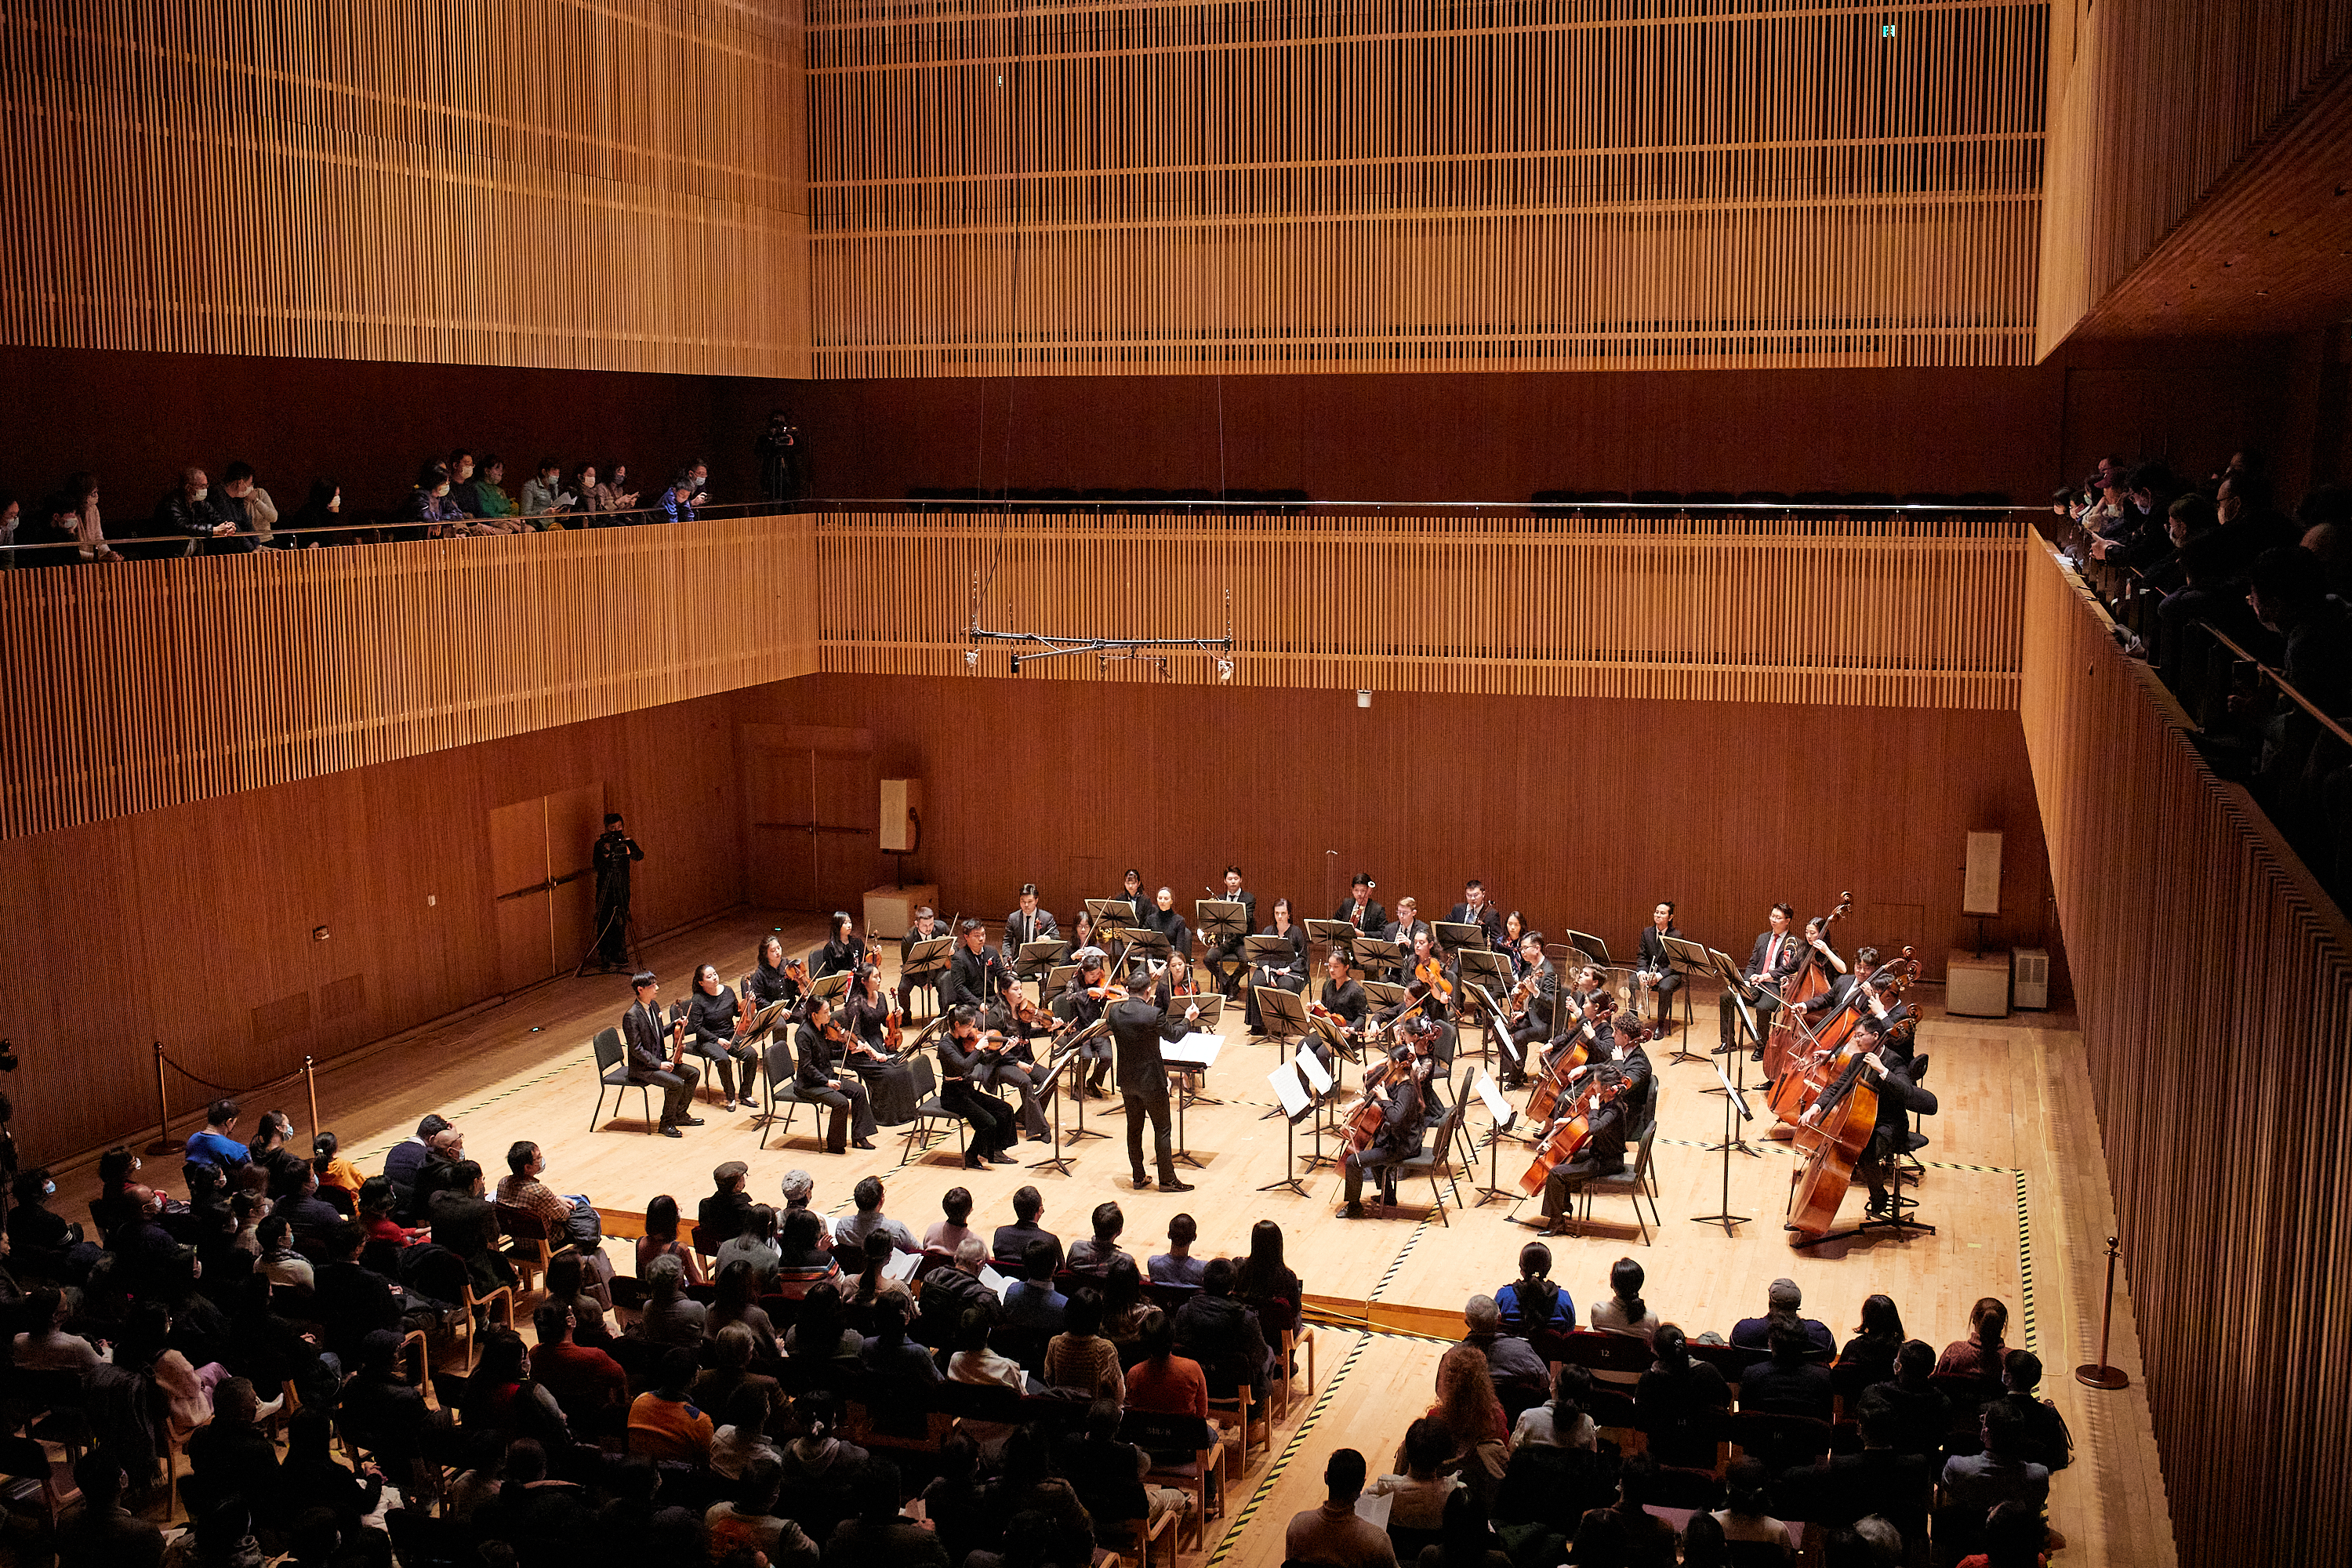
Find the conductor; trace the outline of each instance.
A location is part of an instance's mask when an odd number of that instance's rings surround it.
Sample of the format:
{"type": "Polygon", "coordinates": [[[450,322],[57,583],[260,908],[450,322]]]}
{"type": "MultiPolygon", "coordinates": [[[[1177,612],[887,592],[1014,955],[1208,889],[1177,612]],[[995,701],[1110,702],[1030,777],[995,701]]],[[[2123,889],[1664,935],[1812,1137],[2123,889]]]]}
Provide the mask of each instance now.
{"type": "Polygon", "coordinates": [[[630,965],[627,930],[630,913],[632,864],[646,858],[640,846],[624,832],[622,814],[609,812],[604,816],[604,830],[593,846],[592,863],[595,879],[598,958],[601,972],[626,971],[630,965]]]}
{"type": "Polygon", "coordinates": [[[1150,1185],[1142,1153],[1143,1124],[1148,1115],[1154,1131],[1160,1191],[1176,1193],[1192,1190],[1192,1185],[1179,1181],[1173,1165],[1170,1099],[1167,1074],[1160,1049],[1161,1041],[1181,1039],[1187,1024],[1198,1018],[1198,1005],[1191,1005],[1181,1021],[1166,1016],[1163,991],[1157,989],[1148,968],[1139,963],[1129,972],[1129,996],[1110,1004],[1105,1015],[1115,1042],[1117,1079],[1124,1100],[1128,1146],[1134,1185],[1139,1192],[1150,1185]]]}

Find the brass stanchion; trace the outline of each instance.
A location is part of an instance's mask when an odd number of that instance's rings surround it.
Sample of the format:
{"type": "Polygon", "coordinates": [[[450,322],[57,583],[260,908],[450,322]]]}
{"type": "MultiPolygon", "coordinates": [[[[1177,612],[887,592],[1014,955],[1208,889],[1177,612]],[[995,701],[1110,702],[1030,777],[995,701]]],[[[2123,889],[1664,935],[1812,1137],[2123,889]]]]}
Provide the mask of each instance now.
{"type": "Polygon", "coordinates": [[[2109,1237],[2108,1243],[2106,1283],[2099,1357],[2097,1363],[2077,1366],[2074,1374],[2077,1381],[2088,1386],[2108,1390],[2119,1390],[2129,1386],[2128,1373],[2108,1363],[2109,1335],[2111,1325],[2113,1296],[2118,1252],[2119,1237],[2109,1237]]]}
{"type": "Polygon", "coordinates": [[[176,1151],[180,1146],[171,1140],[168,1129],[169,1117],[165,1084],[165,1058],[159,1039],[152,1046],[154,1061],[159,1124],[157,1140],[144,1151],[150,1156],[163,1155],[176,1151]]]}
{"type": "Polygon", "coordinates": [[[310,1129],[314,1142],[320,1131],[320,1121],[318,1108],[313,1058],[305,1055],[302,1071],[309,1100],[310,1129]]]}

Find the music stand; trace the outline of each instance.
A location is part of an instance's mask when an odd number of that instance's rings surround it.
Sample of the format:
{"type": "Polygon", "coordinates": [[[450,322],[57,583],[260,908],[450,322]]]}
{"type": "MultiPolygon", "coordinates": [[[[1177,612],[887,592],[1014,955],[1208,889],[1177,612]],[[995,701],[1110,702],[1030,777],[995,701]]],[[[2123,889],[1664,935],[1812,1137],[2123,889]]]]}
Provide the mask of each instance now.
{"type": "Polygon", "coordinates": [[[791,1005],[788,1001],[780,1000],[758,1010],[747,1029],[739,1031],[738,1039],[746,1042],[772,1030],[791,1005]]]}
{"type": "Polygon", "coordinates": [[[955,938],[948,933],[934,937],[919,939],[907,950],[901,968],[901,978],[914,980],[918,985],[931,990],[936,1005],[940,985],[939,977],[950,967],[955,938]]]}
{"type": "Polygon", "coordinates": [[[1389,1007],[1401,1004],[1407,999],[1408,986],[1392,982],[1367,979],[1362,984],[1370,1005],[1389,1007]]]}
{"type": "MultiPolygon", "coordinates": [[[[1068,1142],[1075,1144],[1090,1136],[1108,1140],[1113,1135],[1098,1131],[1092,1131],[1086,1127],[1085,1094],[1080,1088],[1073,1088],[1071,1096],[1076,1108],[1076,1127],[1068,1136],[1068,1142]]],[[[1076,1033],[1068,1043],[1067,1050],[1082,1055],[1080,1047],[1108,1033],[1109,1027],[1107,1018],[1098,1018],[1076,1033]]]]}
{"type": "MultiPolygon", "coordinates": [[[[1738,1037],[1743,1031],[1748,1039],[1761,1041],[1759,1027],[1745,994],[1746,983],[1734,962],[1721,951],[1709,949],[1706,954],[1733,999],[1736,1022],[1732,1051],[1736,1058],[1737,1082],[1723,1079],[1723,1087],[1704,1091],[1737,1097],[1744,1095],[1744,1069],[1748,1052],[1738,1037]]],[[[1752,1157],[1761,1157],[1760,1151],[1748,1146],[1727,1120],[1727,1134],[1731,1147],[1752,1157]]]]}
{"type": "MultiPolygon", "coordinates": [[[[1456,1011],[1468,1011],[1475,1016],[1486,1046],[1496,1041],[1490,1021],[1497,1012],[1493,998],[1499,994],[1507,994],[1513,983],[1506,955],[1486,949],[1464,949],[1457,952],[1456,997],[1464,1005],[1456,1011]],[[1475,990],[1487,1005],[1487,1011],[1482,1014],[1468,1006],[1467,996],[1475,990]]],[[[1480,1059],[1484,1060],[1487,1051],[1482,1047],[1480,1059]]],[[[1500,1037],[1507,1039],[1507,1031],[1500,1037]]]]}
{"type": "Polygon", "coordinates": [[[1749,1216],[1733,1215],[1727,1206],[1731,1152],[1736,1147],[1752,1154],[1756,1152],[1735,1136],[1734,1109],[1741,1121],[1752,1120],[1752,1113],[1746,1104],[1744,1091],[1722,1073],[1720,1064],[1709,1060],[1726,1098],[1724,1139],[1709,1152],[1719,1152],[1722,1157],[1721,1211],[1715,1214],[1691,1217],[1694,1223],[1721,1224],[1729,1237],[1738,1224],[1748,1223],[1749,1216]]]}
{"type": "Polygon", "coordinates": [[[836,1001],[847,991],[853,977],[850,972],[842,971],[814,980],[809,994],[812,1005],[815,1000],[836,1001]]]}
{"type": "Polygon", "coordinates": [[[1570,928],[1564,933],[1569,944],[1583,952],[1589,961],[1605,969],[1611,966],[1612,963],[1606,942],[1596,936],[1570,928]]]}
{"type": "Polygon", "coordinates": [[[1034,1171],[1052,1169],[1066,1177],[1072,1174],[1071,1167],[1075,1163],[1075,1156],[1065,1156],[1062,1151],[1062,1135],[1060,1124],[1060,1081],[1068,1064],[1080,1057],[1077,1046],[1073,1043],[1053,1058],[1042,1086],[1032,1086],[1043,1089],[1052,1100],[1053,1154],[1048,1159],[1032,1163],[1028,1168],[1034,1171]]]}
{"type": "Polygon", "coordinates": [[[1319,942],[1344,952],[1349,951],[1359,933],[1351,922],[1342,920],[1310,919],[1302,922],[1311,942],[1319,942]]]}
{"type": "Polygon", "coordinates": [[[1407,945],[1367,935],[1355,937],[1350,945],[1350,961],[1352,965],[1369,974],[1376,965],[1381,969],[1402,969],[1410,950],[1407,945]]]}
{"type": "MultiPolygon", "coordinates": [[[[1278,1059],[1286,1059],[1285,1052],[1314,1029],[1303,997],[1278,986],[1265,985],[1253,988],[1262,1027],[1277,1046],[1278,1059]]],[[[1280,945],[1288,948],[1286,940],[1280,945]]]]}
{"type": "MultiPolygon", "coordinates": [[[[1297,1068],[1315,1095],[1318,1111],[1312,1128],[1314,1146],[1307,1161],[1310,1171],[1328,1165],[1336,1167],[1339,1163],[1339,1157],[1324,1155],[1321,1152],[1321,1136],[1328,1118],[1320,1113],[1339,1084],[1335,1075],[1324,1068],[1320,1058],[1311,1050],[1303,1049],[1293,1056],[1290,1065],[1297,1068]]],[[[1335,1052],[1334,1060],[1335,1067],[1345,1060],[1335,1052]]]]}
{"type": "Polygon", "coordinates": [[[1018,980],[1039,979],[1071,951],[1067,940],[1058,937],[1049,937],[1024,943],[1016,952],[1014,974],[1018,980]]]}
{"type": "Polygon", "coordinates": [[[1499,1148],[1503,1136],[1517,1121],[1519,1112],[1504,1098],[1492,1076],[1482,1066],[1473,1091],[1489,1112],[1491,1121],[1488,1143],[1490,1159],[1489,1182],[1475,1190],[1480,1194],[1473,1208],[1482,1208],[1486,1201],[1516,1202],[1521,1194],[1499,1186],[1498,1166],[1499,1148]]]}
{"type": "MultiPolygon", "coordinates": [[[[1695,977],[1704,974],[1712,977],[1717,973],[1706,949],[1702,944],[1681,938],[1664,936],[1661,939],[1672,968],[1682,977],[1686,987],[1695,977]]],[[[1706,1055],[1690,1052],[1684,1044],[1677,1044],[1672,1050],[1668,1058],[1669,1062],[1706,1061],[1706,1055]]],[[[1682,1034],[1686,1038],[1688,1031],[1685,1027],[1682,1034]]]]}
{"type": "Polygon", "coordinates": [[[1454,952],[1468,950],[1486,950],[1488,945],[1485,928],[1474,922],[1432,921],[1431,927],[1434,940],[1441,951],[1454,952]]]}
{"type": "MultiPolygon", "coordinates": [[[[1193,1075],[1204,1075],[1214,1063],[1223,1041],[1216,1036],[1188,1035],[1184,1040],[1161,1044],[1162,1067],[1188,1081],[1193,1075]],[[1192,1047],[1192,1043],[1195,1038],[1205,1040],[1202,1047],[1192,1047]],[[1171,1056],[1171,1045],[1177,1048],[1177,1054],[1171,1056]]],[[[1189,1153],[1185,1131],[1185,1110],[1192,1096],[1189,1089],[1181,1083],[1176,1100],[1177,1125],[1174,1161],[1204,1170],[1202,1163],[1189,1153]]]]}
{"type": "Polygon", "coordinates": [[[1092,918],[1097,939],[1108,930],[1123,929],[1131,926],[1136,918],[1136,906],[1133,901],[1117,899],[1089,899],[1084,900],[1086,908],[1092,918]]]}
{"type": "MultiPolygon", "coordinates": [[[[1246,922],[1246,907],[1241,901],[1213,898],[1195,900],[1195,918],[1193,931],[1201,949],[1204,952],[1223,947],[1227,942],[1250,936],[1246,922]]],[[[1233,959],[1220,959],[1213,956],[1207,960],[1207,966],[1213,976],[1220,962],[1232,963],[1233,959]]]]}
{"type": "Polygon", "coordinates": [[[1057,964],[1050,968],[1040,986],[1040,1005],[1046,1005],[1068,990],[1070,985],[1079,973],[1078,965],[1073,964],[1057,964]]]}
{"type": "Polygon", "coordinates": [[[1296,1172],[1295,1129],[1298,1121],[1313,1115],[1318,1100],[1309,1097],[1296,1062],[1285,1062],[1267,1077],[1277,1097],[1278,1111],[1286,1120],[1286,1177],[1256,1188],[1260,1193],[1288,1189],[1303,1198],[1312,1196],[1296,1172]]]}

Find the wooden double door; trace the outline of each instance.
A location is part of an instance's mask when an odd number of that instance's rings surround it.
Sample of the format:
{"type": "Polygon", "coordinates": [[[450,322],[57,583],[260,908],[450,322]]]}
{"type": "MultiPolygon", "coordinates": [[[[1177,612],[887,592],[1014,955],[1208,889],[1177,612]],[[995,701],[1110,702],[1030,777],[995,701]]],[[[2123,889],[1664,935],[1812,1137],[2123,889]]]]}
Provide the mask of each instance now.
{"type": "Polygon", "coordinates": [[[871,730],[814,726],[743,725],[740,737],[752,899],[767,908],[861,913],[863,893],[877,882],[879,773],[871,730]]]}
{"type": "Polygon", "coordinates": [[[493,895],[502,990],[509,991],[575,967],[594,934],[593,842],[602,829],[604,793],[601,781],[496,808],[488,814],[493,895]]]}

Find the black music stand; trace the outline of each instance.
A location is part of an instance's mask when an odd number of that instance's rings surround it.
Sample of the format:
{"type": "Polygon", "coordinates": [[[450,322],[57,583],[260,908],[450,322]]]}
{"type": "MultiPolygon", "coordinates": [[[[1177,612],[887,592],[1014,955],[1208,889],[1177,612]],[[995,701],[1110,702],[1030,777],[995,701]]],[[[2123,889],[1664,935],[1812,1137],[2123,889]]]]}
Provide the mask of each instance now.
{"type": "Polygon", "coordinates": [[[812,983],[809,993],[808,1004],[812,1008],[814,1001],[821,1000],[836,1003],[846,992],[854,977],[850,971],[841,971],[816,979],[812,983]]]}
{"type": "Polygon", "coordinates": [[[1063,1140],[1060,1121],[1061,1080],[1071,1061],[1082,1059],[1075,1042],[1054,1057],[1042,1086],[1036,1086],[1052,1098],[1053,1155],[1046,1160],[1032,1163],[1028,1168],[1034,1171],[1051,1169],[1065,1176],[1072,1175],[1071,1166],[1076,1163],[1075,1156],[1066,1156],[1062,1151],[1063,1140]]]}
{"type": "Polygon", "coordinates": [[[1054,965],[1040,984],[1040,1005],[1048,1005],[1067,990],[1079,973],[1079,966],[1073,963],[1054,965]]]}
{"type": "Polygon", "coordinates": [[[928,978],[936,1003],[939,985],[936,978],[950,967],[955,939],[952,935],[943,934],[933,938],[919,939],[908,950],[901,970],[901,979],[912,978],[919,983],[928,978]]]}
{"type": "Polygon", "coordinates": [[[1320,1140],[1328,1118],[1324,1111],[1339,1088],[1346,1060],[1342,1037],[1323,1020],[1314,1020],[1316,1031],[1333,1045],[1333,1067],[1328,1072],[1312,1050],[1301,1049],[1290,1059],[1318,1100],[1318,1112],[1312,1130],[1315,1146],[1307,1160],[1310,1171],[1328,1165],[1337,1167],[1339,1159],[1322,1154],[1320,1140]]]}
{"type": "Polygon", "coordinates": [[[1197,1061],[1186,1057],[1169,1061],[1165,1043],[1161,1050],[1163,1069],[1174,1073],[1180,1080],[1176,1096],[1176,1147],[1172,1162],[1187,1164],[1196,1169],[1206,1169],[1202,1162],[1190,1154],[1185,1129],[1186,1108],[1193,1097],[1189,1087],[1189,1079],[1195,1075],[1203,1075],[1213,1064],[1215,1053],[1213,1047],[1208,1058],[1197,1061]]]}
{"type": "MultiPolygon", "coordinates": [[[[1673,970],[1683,978],[1685,988],[1698,975],[1716,976],[1717,973],[1706,949],[1702,944],[1681,938],[1663,937],[1662,941],[1673,970]]],[[[1681,1040],[1686,1040],[1689,1032],[1686,1026],[1682,1030],[1676,1046],[1672,1048],[1668,1059],[1672,1063],[1708,1061],[1708,1056],[1689,1051],[1681,1040]]]]}
{"type": "Polygon", "coordinates": [[[1312,1198],[1297,1172],[1297,1156],[1295,1152],[1295,1129],[1299,1120],[1315,1115],[1318,1099],[1308,1093],[1296,1061],[1283,1063],[1267,1078],[1277,1097],[1277,1112],[1286,1120],[1286,1177],[1255,1189],[1261,1193],[1288,1189],[1303,1198],[1312,1198]]]}
{"type": "MultiPolygon", "coordinates": [[[[1239,901],[1213,898],[1195,900],[1194,934],[1200,952],[1213,952],[1227,942],[1250,937],[1246,923],[1246,907],[1239,901]]],[[[1218,963],[1234,962],[1212,956],[1205,961],[1213,978],[1218,973],[1218,963]]]]}
{"type": "Polygon", "coordinates": [[[1097,942],[1107,930],[1125,929],[1133,925],[1137,913],[1136,904],[1131,900],[1113,899],[1089,899],[1083,901],[1092,919],[1097,942]]]}
{"type": "Polygon", "coordinates": [[[1392,1007],[1407,1000],[1408,986],[1397,983],[1367,978],[1362,984],[1366,993],[1368,1006],[1392,1007]]]}
{"type": "Polygon", "coordinates": [[[1488,1110],[1491,1123],[1487,1141],[1489,1155],[1489,1178],[1487,1184],[1475,1189],[1479,1195],[1472,1208],[1481,1208],[1487,1201],[1517,1202],[1521,1194],[1499,1186],[1499,1146],[1505,1134],[1517,1123],[1519,1112],[1504,1097],[1492,1076],[1481,1068],[1473,1091],[1488,1110]]]}
{"type": "Polygon", "coordinates": [[[1612,960],[1605,942],[1594,935],[1570,929],[1564,933],[1570,946],[1583,952],[1589,960],[1603,969],[1612,967],[1612,960]]]}
{"type": "Polygon", "coordinates": [[[1351,951],[1353,942],[1360,933],[1352,924],[1346,921],[1310,918],[1302,922],[1311,943],[1318,942],[1344,952],[1351,951]]]}
{"type": "Polygon", "coordinates": [[[1049,937],[1024,943],[1016,952],[1014,973],[1016,980],[1039,980],[1041,984],[1040,1005],[1044,1005],[1043,980],[1055,965],[1070,952],[1070,945],[1066,940],[1059,937],[1049,937]]]}
{"type": "MultiPolygon", "coordinates": [[[[1314,1028],[1302,997],[1279,987],[1266,985],[1254,988],[1261,1025],[1277,1047],[1278,1059],[1287,1059],[1286,1048],[1292,1047],[1314,1028]]],[[[1266,1115],[1283,1114],[1279,1108],[1266,1115]]],[[[1276,939],[1286,951],[1287,942],[1276,939]]]]}
{"type": "Polygon", "coordinates": [[[1384,971],[1393,968],[1402,973],[1404,969],[1411,951],[1409,946],[1367,935],[1360,935],[1350,943],[1350,961],[1352,965],[1369,976],[1376,964],[1384,971]]]}
{"type": "MultiPolygon", "coordinates": [[[[1466,1013],[1475,1017],[1486,1046],[1497,1043],[1493,1020],[1499,1013],[1493,997],[1507,994],[1513,983],[1507,955],[1486,949],[1464,949],[1457,952],[1456,997],[1459,1004],[1457,1014],[1466,1013]],[[1475,991],[1487,1006],[1483,1014],[1470,1004],[1470,994],[1475,991]]],[[[1507,1048],[1507,1029],[1499,1037],[1507,1048]]],[[[1481,1060],[1488,1054],[1482,1046],[1481,1060]]]]}
{"type": "MultiPolygon", "coordinates": [[[[1727,988],[1733,1001],[1736,1020],[1732,1053],[1735,1058],[1736,1082],[1718,1074],[1722,1087],[1706,1089],[1706,1093],[1744,1098],[1744,1072],[1748,1051],[1740,1037],[1761,1043],[1758,1022],[1747,1001],[1745,979],[1732,960],[1719,950],[1708,949],[1708,959],[1727,988]]],[[[1748,1145],[1727,1118],[1727,1147],[1760,1159],[1761,1152],[1748,1145]]]]}
{"type": "Polygon", "coordinates": [[[1432,921],[1431,925],[1433,940],[1440,951],[1450,953],[1469,950],[1486,951],[1488,946],[1485,928],[1474,922],[1432,921]]]}
{"type": "Polygon", "coordinates": [[[1731,1152],[1737,1148],[1751,1154],[1757,1153],[1736,1137],[1734,1109],[1741,1121],[1753,1120],[1752,1114],[1746,1103],[1744,1091],[1722,1074],[1720,1064],[1710,1061],[1726,1098],[1724,1138],[1709,1151],[1719,1152],[1722,1157],[1722,1184],[1721,1210],[1715,1214],[1691,1217],[1694,1223],[1721,1224],[1728,1236],[1732,1235],[1737,1225],[1748,1222],[1750,1216],[1738,1215],[1729,1212],[1728,1194],[1731,1152]]]}

